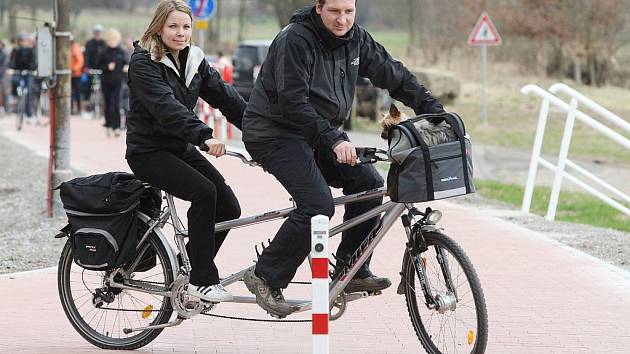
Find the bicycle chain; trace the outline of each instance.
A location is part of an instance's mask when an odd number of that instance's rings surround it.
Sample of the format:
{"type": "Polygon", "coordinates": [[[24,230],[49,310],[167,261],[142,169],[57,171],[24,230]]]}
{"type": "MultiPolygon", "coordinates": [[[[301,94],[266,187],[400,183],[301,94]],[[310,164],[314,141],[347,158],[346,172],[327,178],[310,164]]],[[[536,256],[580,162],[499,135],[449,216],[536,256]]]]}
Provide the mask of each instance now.
{"type": "MultiPolygon", "coordinates": [[[[313,320],[302,319],[304,320],[288,320],[274,319],[276,320],[268,319],[250,318],[213,314],[205,313],[201,313],[201,315],[220,318],[225,319],[237,320],[255,322],[268,322],[291,323],[309,323],[313,320]]],[[[151,312],[165,312],[165,310],[148,310],[128,309],[124,309],[108,308],[102,307],[98,309],[105,310],[117,311],[128,312],[144,312],[142,313],[151,312]]]]}

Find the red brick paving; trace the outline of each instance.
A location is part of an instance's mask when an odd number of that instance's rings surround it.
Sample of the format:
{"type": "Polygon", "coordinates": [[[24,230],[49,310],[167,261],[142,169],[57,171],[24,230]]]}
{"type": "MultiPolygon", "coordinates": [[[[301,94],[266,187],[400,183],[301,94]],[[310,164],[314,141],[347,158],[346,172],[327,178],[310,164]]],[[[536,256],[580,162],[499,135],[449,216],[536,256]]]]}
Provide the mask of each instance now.
{"type": "MultiPolygon", "coordinates": [[[[494,217],[479,210],[469,209],[446,202],[433,203],[444,212],[442,225],[464,248],[475,265],[485,293],[490,324],[488,353],[630,353],[630,274],[538,234],[494,217]]],[[[82,339],[67,321],[59,302],[56,285],[56,268],[42,271],[0,277],[0,353],[94,353],[102,351],[82,339]]],[[[277,324],[244,322],[198,316],[174,328],[167,329],[149,346],[133,352],[220,353],[311,353],[310,324],[277,324]]],[[[381,296],[350,303],[346,314],[339,320],[331,323],[331,353],[423,353],[409,321],[403,297],[396,295],[393,287],[381,296]]],[[[124,160],[124,137],[108,139],[97,121],[74,118],[72,122],[72,161],[74,167],[91,174],[112,170],[129,170],[124,160]]],[[[289,206],[288,196],[274,178],[257,168],[246,167],[230,157],[213,160],[234,188],[242,204],[244,215],[289,206]]],[[[275,222],[232,231],[216,261],[223,276],[250,265],[255,256],[253,246],[273,235],[279,224],[275,222]]],[[[372,268],[377,273],[397,280],[404,243],[404,232],[397,224],[376,251],[372,268]]],[[[48,130],[42,127],[26,126],[21,133],[14,132],[11,119],[0,119],[0,133],[46,156],[48,130]]],[[[256,305],[221,304],[215,311],[219,314],[268,318],[256,305]]],[[[306,298],[310,292],[309,287],[292,286],[287,292],[288,297],[306,298]]],[[[238,284],[230,287],[233,292],[243,295],[248,294],[244,286],[238,284]]],[[[309,272],[303,265],[298,273],[297,279],[307,280],[309,272]]],[[[296,317],[309,318],[308,313],[296,317]]]]}

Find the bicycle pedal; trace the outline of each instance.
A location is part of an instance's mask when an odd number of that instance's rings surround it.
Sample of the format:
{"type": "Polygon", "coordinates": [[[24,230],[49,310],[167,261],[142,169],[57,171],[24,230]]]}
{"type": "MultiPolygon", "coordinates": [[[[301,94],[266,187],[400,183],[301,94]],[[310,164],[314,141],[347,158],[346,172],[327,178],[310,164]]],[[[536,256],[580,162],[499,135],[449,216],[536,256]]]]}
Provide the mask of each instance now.
{"type": "Polygon", "coordinates": [[[283,319],[287,317],[285,316],[278,315],[270,312],[266,312],[272,317],[278,319],[283,319]]]}

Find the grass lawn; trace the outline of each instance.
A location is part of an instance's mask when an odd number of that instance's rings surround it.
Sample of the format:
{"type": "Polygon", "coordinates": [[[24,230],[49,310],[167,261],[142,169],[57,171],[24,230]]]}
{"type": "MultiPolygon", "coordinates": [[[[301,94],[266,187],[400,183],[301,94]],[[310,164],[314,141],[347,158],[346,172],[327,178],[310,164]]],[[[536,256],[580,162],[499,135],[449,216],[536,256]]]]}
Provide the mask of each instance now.
{"type": "MultiPolygon", "coordinates": [[[[560,200],[556,214],[556,220],[576,223],[587,224],[596,226],[630,232],[630,217],[627,216],[590,195],[574,192],[561,192],[559,201],[560,200]]],[[[501,201],[520,208],[522,201],[524,191],[524,187],[491,181],[475,181],[475,185],[479,194],[487,198],[501,201]]],[[[546,215],[548,203],[551,191],[551,188],[537,186],[534,192],[530,211],[535,214],[542,215],[546,215]]]]}

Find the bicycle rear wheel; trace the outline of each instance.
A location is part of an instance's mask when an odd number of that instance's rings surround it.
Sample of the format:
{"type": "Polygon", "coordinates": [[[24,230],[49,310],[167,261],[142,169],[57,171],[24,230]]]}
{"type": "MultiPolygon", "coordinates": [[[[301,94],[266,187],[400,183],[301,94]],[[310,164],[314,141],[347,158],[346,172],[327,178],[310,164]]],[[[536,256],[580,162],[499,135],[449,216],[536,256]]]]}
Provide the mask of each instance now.
{"type": "MultiPolygon", "coordinates": [[[[146,345],[152,341],[161,333],[162,329],[153,329],[125,334],[122,328],[139,327],[168,323],[172,313],[171,303],[169,298],[131,290],[123,290],[107,286],[104,282],[107,272],[92,271],[79,267],[73,260],[70,238],[64,247],[60,258],[58,272],[58,287],[61,303],[68,319],[80,335],[95,346],[106,349],[132,350],[146,345]]],[[[131,271],[125,280],[133,279],[135,283],[145,283],[149,286],[169,288],[173,281],[173,272],[166,250],[156,234],[152,232],[136,257],[140,257],[147,252],[155,252],[155,265],[138,264],[138,272],[131,271]]],[[[142,223],[140,230],[146,230],[146,224],[142,223]]]]}
{"type": "Polygon", "coordinates": [[[421,285],[413,256],[406,252],[403,267],[403,282],[408,312],[415,331],[422,345],[429,354],[454,353],[468,353],[477,354],[484,353],[487,343],[488,320],[484,296],[478,277],[468,257],[457,243],[445,235],[437,232],[427,232],[423,234],[427,242],[428,250],[418,255],[420,263],[424,265],[424,274],[432,296],[440,306],[429,308],[421,285]],[[448,283],[453,284],[449,288],[448,283]]]}

